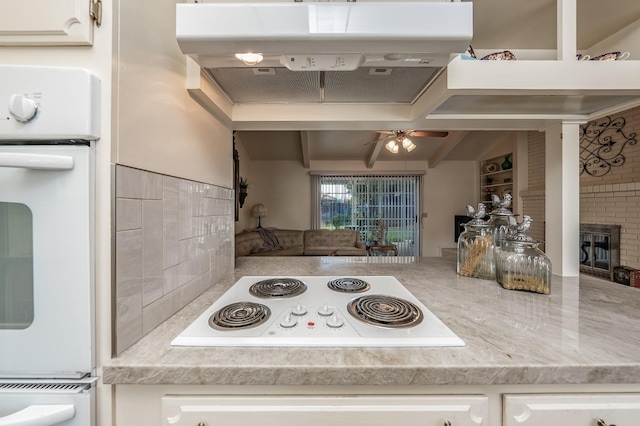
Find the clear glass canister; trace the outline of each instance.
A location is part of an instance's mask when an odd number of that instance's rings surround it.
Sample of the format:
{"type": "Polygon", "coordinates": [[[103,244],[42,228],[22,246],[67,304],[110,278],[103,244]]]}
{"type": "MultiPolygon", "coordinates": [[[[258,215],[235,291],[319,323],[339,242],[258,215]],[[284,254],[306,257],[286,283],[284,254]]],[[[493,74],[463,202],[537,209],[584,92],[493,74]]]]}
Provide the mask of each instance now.
{"type": "Polygon", "coordinates": [[[517,224],[515,216],[508,207],[510,206],[512,198],[510,194],[506,194],[503,200],[494,195],[492,203],[494,208],[489,214],[488,224],[492,226],[495,247],[500,247],[501,243],[504,239],[509,238],[513,229],[517,224]]]}
{"type": "Polygon", "coordinates": [[[494,239],[494,245],[499,248],[503,240],[510,237],[513,228],[517,222],[513,213],[509,211],[505,213],[506,212],[494,212],[490,213],[490,217],[488,224],[492,227],[492,231],[494,239]]]}
{"type": "Polygon", "coordinates": [[[482,220],[474,219],[464,225],[465,231],[461,233],[458,240],[457,253],[457,274],[463,276],[494,280],[495,276],[494,247],[492,230],[491,226],[482,220]]]}
{"type": "Polygon", "coordinates": [[[539,242],[533,240],[528,237],[522,237],[520,233],[512,239],[507,239],[503,240],[501,246],[496,249],[495,259],[496,265],[496,280],[506,289],[522,290],[544,294],[550,294],[551,268],[551,263],[542,250],[538,248],[539,242]]]}

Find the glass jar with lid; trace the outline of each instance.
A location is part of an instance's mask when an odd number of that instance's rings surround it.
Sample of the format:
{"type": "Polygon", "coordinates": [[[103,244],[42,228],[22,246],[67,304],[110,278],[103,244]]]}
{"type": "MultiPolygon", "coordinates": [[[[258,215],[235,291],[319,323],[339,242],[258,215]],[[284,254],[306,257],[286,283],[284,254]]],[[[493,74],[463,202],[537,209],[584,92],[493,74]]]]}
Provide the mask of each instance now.
{"type": "Polygon", "coordinates": [[[509,194],[505,194],[503,199],[492,193],[492,201],[493,209],[489,214],[488,224],[491,225],[493,234],[495,247],[500,247],[503,240],[509,237],[517,223],[515,216],[509,208],[513,197],[509,194]]]}
{"type": "Polygon", "coordinates": [[[494,249],[492,228],[487,222],[481,219],[486,215],[486,208],[484,204],[480,203],[477,210],[468,205],[467,208],[468,216],[474,218],[462,226],[466,229],[459,235],[457,250],[457,273],[462,276],[494,280],[495,275],[494,249]]]}
{"type": "Polygon", "coordinates": [[[544,294],[550,294],[551,268],[551,263],[543,251],[538,248],[540,243],[534,240],[526,234],[530,226],[531,218],[525,215],[522,222],[515,227],[514,234],[503,240],[500,247],[496,247],[495,259],[496,267],[496,280],[506,289],[522,290],[544,294]]]}

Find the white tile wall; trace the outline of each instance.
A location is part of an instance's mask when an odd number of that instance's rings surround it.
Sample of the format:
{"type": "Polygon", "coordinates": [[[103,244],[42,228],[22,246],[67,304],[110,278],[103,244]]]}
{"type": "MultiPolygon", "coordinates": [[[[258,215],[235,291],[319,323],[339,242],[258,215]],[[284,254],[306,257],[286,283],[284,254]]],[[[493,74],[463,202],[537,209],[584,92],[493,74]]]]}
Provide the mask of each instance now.
{"type": "Polygon", "coordinates": [[[115,349],[119,354],[225,276],[233,273],[234,263],[233,245],[234,229],[233,190],[117,165],[115,169],[115,227],[116,234],[115,275],[115,349]]]}

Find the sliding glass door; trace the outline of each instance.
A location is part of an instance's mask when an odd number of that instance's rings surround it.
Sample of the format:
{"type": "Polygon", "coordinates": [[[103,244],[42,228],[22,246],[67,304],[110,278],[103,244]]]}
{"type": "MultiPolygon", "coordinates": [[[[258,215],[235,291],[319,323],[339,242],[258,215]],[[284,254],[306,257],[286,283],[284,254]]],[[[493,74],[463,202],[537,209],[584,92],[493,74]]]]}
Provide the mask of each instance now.
{"type": "Polygon", "coordinates": [[[320,229],[331,229],[342,228],[359,230],[362,241],[376,245],[392,244],[397,246],[399,256],[419,256],[419,195],[420,177],[415,175],[401,176],[368,176],[344,175],[342,176],[318,176],[315,180],[317,187],[314,192],[318,195],[318,217],[316,223],[320,229]]]}

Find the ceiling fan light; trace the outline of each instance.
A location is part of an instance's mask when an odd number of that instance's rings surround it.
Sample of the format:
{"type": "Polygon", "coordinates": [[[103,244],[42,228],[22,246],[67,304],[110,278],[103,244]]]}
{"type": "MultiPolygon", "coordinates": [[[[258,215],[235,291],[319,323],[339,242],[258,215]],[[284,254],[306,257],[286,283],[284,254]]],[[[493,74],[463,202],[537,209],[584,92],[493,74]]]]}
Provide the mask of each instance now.
{"type": "Polygon", "coordinates": [[[394,140],[390,140],[385,146],[386,149],[391,152],[395,154],[398,153],[399,149],[399,147],[396,141],[394,140]]]}
{"type": "Polygon", "coordinates": [[[260,53],[238,53],[234,55],[236,56],[235,57],[240,60],[246,65],[251,66],[255,65],[259,63],[263,60],[263,55],[260,53]]]}
{"type": "Polygon", "coordinates": [[[413,151],[416,147],[416,146],[411,140],[408,146],[402,146],[407,150],[405,151],[409,152],[413,151]]]}
{"type": "Polygon", "coordinates": [[[415,146],[409,138],[405,137],[402,141],[402,146],[404,149],[409,150],[409,147],[413,145],[414,149],[415,147],[415,146]]]}

